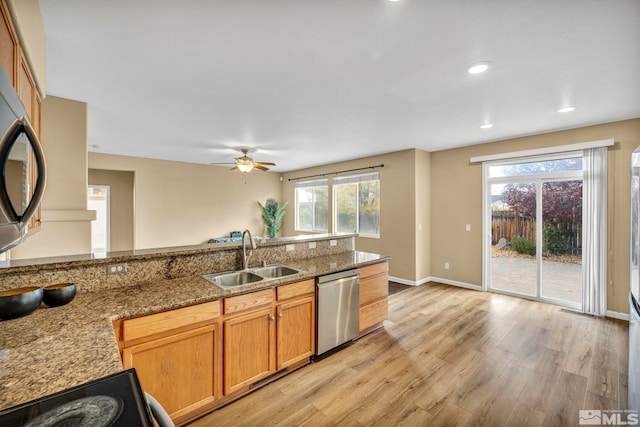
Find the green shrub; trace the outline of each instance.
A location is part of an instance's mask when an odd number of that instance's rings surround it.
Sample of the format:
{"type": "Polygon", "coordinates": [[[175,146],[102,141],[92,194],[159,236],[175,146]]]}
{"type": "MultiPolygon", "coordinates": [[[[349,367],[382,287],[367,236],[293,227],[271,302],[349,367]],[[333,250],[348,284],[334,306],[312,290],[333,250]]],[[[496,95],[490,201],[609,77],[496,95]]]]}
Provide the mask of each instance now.
{"type": "Polygon", "coordinates": [[[553,254],[561,254],[570,252],[571,248],[571,240],[572,232],[571,230],[555,228],[545,228],[543,231],[543,248],[545,252],[549,252],[553,254]]]}
{"type": "Polygon", "coordinates": [[[535,242],[527,238],[523,237],[513,237],[510,242],[512,249],[521,254],[534,255],[536,254],[536,247],[535,242]]]}

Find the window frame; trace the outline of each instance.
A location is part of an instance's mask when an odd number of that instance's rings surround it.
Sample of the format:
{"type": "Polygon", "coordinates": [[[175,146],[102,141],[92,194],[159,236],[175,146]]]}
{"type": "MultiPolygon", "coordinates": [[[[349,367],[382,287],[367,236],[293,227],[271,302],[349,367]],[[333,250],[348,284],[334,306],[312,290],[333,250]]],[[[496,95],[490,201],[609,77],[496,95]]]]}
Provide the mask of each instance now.
{"type": "MultiPolygon", "coordinates": [[[[338,212],[337,189],[335,188],[345,185],[356,184],[356,199],[359,192],[361,182],[378,181],[378,198],[380,199],[381,189],[380,180],[380,173],[377,171],[362,174],[348,175],[341,176],[333,179],[331,187],[332,191],[332,200],[333,206],[332,211],[333,227],[334,231],[339,232],[337,229],[338,219],[338,212]],[[348,182],[335,184],[335,180],[343,180],[348,182]]],[[[371,238],[380,238],[381,210],[380,200],[378,202],[378,233],[362,233],[360,230],[360,204],[357,199],[355,204],[356,210],[356,232],[360,237],[371,238]]]]}
{"type": "Polygon", "coordinates": [[[295,224],[294,229],[298,232],[316,232],[327,233],[329,230],[328,220],[326,229],[321,229],[316,227],[316,195],[315,188],[321,187],[325,187],[327,192],[327,221],[329,218],[329,208],[328,204],[329,200],[329,180],[326,178],[320,179],[296,182],[294,188],[295,218],[295,224]],[[311,222],[312,224],[311,229],[301,229],[299,223],[299,211],[298,190],[303,188],[312,188],[311,215],[312,215],[311,222]],[[314,183],[318,185],[310,185],[314,183]]]}

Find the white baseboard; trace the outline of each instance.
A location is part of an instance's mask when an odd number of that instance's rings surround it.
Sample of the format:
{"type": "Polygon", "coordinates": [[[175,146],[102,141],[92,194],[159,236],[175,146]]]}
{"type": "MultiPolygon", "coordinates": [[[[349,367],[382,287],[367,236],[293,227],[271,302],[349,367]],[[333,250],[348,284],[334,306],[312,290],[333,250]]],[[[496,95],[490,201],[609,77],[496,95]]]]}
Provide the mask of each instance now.
{"type": "Polygon", "coordinates": [[[396,277],[390,276],[389,281],[395,282],[407,285],[414,286],[418,286],[431,281],[464,288],[481,291],[483,287],[476,285],[470,284],[463,282],[454,281],[446,279],[434,277],[429,276],[418,281],[412,281],[396,277]]]}
{"type": "Polygon", "coordinates": [[[482,286],[478,285],[470,284],[465,282],[461,282],[447,279],[435,277],[430,277],[428,281],[432,281],[445,284],[474,290],[478,291],[482,291],[482,286]]]}
{"type": "Polygon", "coordinates": [[[429,281],[424,279],[419,281],[413,281],[400,278],[391,276],[389,276],[388,280],[394,282],[406,285],[413,286],[418,286],[429,281]]]}
{"type": "Polygon", "coordinates": [[[614,318],[616,319],[629,321],[629,314],[616,312],[609,310],[607,310],[606,315],[606,317],[614,318]]]}

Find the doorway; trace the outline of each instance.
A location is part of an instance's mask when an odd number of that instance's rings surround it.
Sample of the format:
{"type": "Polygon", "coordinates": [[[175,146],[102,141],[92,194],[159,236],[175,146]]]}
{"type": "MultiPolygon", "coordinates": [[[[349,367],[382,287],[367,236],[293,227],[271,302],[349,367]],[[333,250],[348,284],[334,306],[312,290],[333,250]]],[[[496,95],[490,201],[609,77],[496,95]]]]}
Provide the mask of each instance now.
{"type": "Polygon", "coordinates": [[[88,210],[96,210],[96,219],[91,222],[91,243],[92,253],[105,253],[110,251],[110,187],[102,185],[88,185],[88,210]]]}
{"type": "Polygon", "coordinates": [[[582,310],[583,292],[582,250],[583,196],[582,159],[581,152],[562,156],[515,159],[485,165],[485,222],[486,229],[490,234],[485,241],[485,288],[490,291],[543,301],[582,310]]]}

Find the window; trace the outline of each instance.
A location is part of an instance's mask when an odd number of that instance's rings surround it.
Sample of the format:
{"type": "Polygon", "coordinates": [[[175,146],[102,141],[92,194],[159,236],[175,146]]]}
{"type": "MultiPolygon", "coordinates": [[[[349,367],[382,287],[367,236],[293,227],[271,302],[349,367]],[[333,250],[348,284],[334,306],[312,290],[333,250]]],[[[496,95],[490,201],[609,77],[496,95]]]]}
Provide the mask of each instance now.
{"type": "Polygon", "coordinates": [[[296,223],[296,231],[315,231],[328,232],[328,179],[321,179],[312,181],[298,182],[295,185],[296,223]]]}
{"type": "Polygon", "coordinates": [[[335,232],[357,233],[366,237],[379,237],[380,233],[380,187],[379,172],[333,178],[334,212],[335,232]]]}

